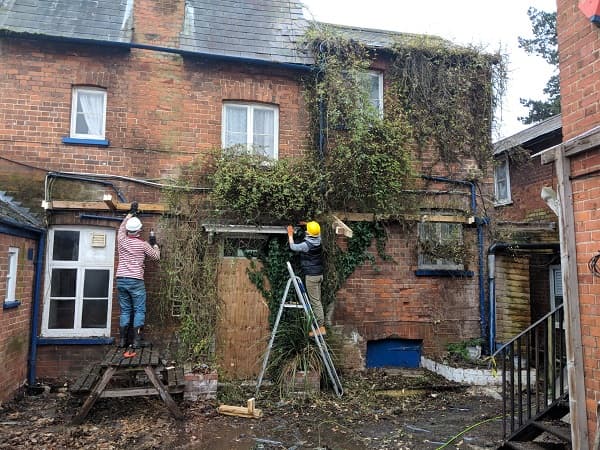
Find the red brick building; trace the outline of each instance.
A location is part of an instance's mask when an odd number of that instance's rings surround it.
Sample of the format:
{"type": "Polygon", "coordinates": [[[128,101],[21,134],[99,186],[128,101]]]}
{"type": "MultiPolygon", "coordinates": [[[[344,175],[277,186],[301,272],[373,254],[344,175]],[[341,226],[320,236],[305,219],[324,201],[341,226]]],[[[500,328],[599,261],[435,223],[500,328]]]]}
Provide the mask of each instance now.
{"type": "MultiPolygon", "coordinates": [[[[77,11],[68,1],[40,2],[34,11],[15,1],[0,24],[0,92],[1,187],[11,192],[29,191],[32,206],[44,203],[48,229],[43,297],[39,306],[39,329],[35,329],[36,376],[42,378],[69,377],[112,344],[117,331],[118,304],[114,290],[116,228],[124,213],[101,204],[106,194],[124,204],[134,200],[151,204],[161,202],[161,189],[180,173],[181,166],[217,148],[263,141],[271,157],[280,158],[302,155],[310,151],[309,116],[300,79],[312,72],[313,58],[298,50],[298,42],[307,24],[297,3],[272,0],[258,8],[229,2],[132,0],[79,4],[77,11]],[[87,280],[97,288],[93,295],[84,293],[87,280]]],[[[483,254],[484,240],[483,199],[469,179],[472,162],[467,161],[447,178],[448,169],[425,154],[420,168],[430,176],[423,188],[438,198],[453,197],[462,218],[435,205],[418,216],[409,232],[391,224],[387,251],[395,262],[379,261],[377,270],[368,265],[358,268],[341,291],[332,320],[357,347],[359,357],[347,366],[363,369],[369,342],[392,339],[411,342],[424,354],[435,355],[444,351],[446,344],[486,335],[485,277],[483,254]],[[419,233],[441,234],[459,233],[468,248],[468,264],[460,266],[424,259],[414,244],[419,233]]],[[[235,286],[224,300],[232,312],[238,305],[252,320],[227,317],[216,346],[248,359],[245,342],[263,342],[269,332],[263,304],[249,281],[239,282],[248,262],[243,258],[223,254],[219,286],[235,286]],[[227,331],[236,326],[248,326],[245,333],[235,335],[227,331]]],[[[368,46],[387,38],[390,46],[401,34],[372,30],[347,29],[368,46]]],[[[384,59],[373,64],[374,94],[382,105],[386,64],[384,59]]],[[[233,376],[255,376],[258,360],[255,364],[229,362],[233,376]]],[[[158,214],[142,216],[146,232],[158,221],[158,214]]],[[[217,244],[229,237],[222,229],[217,232],[217,244]]],[[[490,187],[484,174],[483,191],[490,187]]],[[[155,269],[149,267],[149,283],[155,269]]]]}
{"type": "Polygon", "coordinates": [[[28,370],[30,359],[31,317],[36,297],[40,295],[41,259],[44,242],[44,233],[38,221],[30,212],[4,193],[0,191],[0,299],[2,303],[0,314],[0,357],[5,364],[0,376],[0,403],[9,400],[26,385],[28,378],[28,370]]]}
{"type": "Polygon", "coordinates": [[[556,173],[558,199],[561,206],[561,238],[564,293],[566,310],[569,374],[569,396],[570,400],[573,448],[588,449],[598,442],[598,406],[600,399],[600,377],[598,371],[600,328],[598,324],[600,293],[600,281],[594,259],[600,252],[600,209],[598,204],[600,196],[600,96],[598,71],[600,44],[598,1],[576,2],[557,0],[557,29],[558,33],[563,142],[542,155],[542,162],[552,165],[556,173]]]}

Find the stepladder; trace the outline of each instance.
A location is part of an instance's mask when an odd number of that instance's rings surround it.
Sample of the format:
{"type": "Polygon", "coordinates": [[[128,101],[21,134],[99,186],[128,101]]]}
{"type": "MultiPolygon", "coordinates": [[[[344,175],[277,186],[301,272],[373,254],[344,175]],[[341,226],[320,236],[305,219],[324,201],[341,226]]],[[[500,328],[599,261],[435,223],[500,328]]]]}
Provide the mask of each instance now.
{"type": "Polygon", "coordinates": [[[340,380],[332,359],[331,353],[314,315],[308,295],[304,285],[301,279],[294,272],[290,262],[286,263],[289,276],[273,327],[267,349],[264,356],[263,363],[256,386],[256,397],[258,397],[259,391],[261,385],[268,366],[270,354],[275,341],[284,310],[288,309],[296,309],[303,312],[310,326],[312,336],[318,349],[321,358],[328,378],[337,396],[340,397],[343,395],[343,387],[340,380]],[[296,298],[291,292],[292,285],[296,298]]]}

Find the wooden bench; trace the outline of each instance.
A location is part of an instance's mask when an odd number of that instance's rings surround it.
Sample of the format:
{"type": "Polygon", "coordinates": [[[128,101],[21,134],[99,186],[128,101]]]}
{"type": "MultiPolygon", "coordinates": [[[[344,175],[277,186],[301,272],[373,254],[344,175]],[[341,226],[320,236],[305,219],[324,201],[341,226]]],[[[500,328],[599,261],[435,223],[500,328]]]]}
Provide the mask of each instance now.
{"type": "Polygon", "coordinates": [[[101,362],[86,368],[74,383],[70,390],[74,393],[82,393],[89,392],[86,399],[78,412],[72,420],[72,424],[81,424],[98,398],[123,397],[153,395],[159,395],[173,416],[178,419],[182,419],[183,415],[169,393],[183,393],[184,383],[182,370],[174,368],[162,371],[167,385],[166,387],[156,374],[160,361],[158,351],[148,347],[135,350],[135,356],[125,357],[123,348],[114,347],[108,350],[101,362]],[[145,379],[150,383],[141,383],[139,378],[145,374],[145,379]]]}

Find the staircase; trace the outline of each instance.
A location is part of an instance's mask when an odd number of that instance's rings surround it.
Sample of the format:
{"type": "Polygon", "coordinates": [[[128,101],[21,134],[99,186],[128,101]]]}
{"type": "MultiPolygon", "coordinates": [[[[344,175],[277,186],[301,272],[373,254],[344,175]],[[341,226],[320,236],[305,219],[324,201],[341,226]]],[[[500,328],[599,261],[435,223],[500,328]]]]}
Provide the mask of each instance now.
{"type": "Polygon", "coordinates": [[[503,442],[499,449],[557,449],[571,449],[571,429],[568,421],[569,407],[566,364],[566,351],[564,327],[564,305],[560,305],[518,335],[500,347],[492,356],[502,374],[503,400],[503,442]]]}

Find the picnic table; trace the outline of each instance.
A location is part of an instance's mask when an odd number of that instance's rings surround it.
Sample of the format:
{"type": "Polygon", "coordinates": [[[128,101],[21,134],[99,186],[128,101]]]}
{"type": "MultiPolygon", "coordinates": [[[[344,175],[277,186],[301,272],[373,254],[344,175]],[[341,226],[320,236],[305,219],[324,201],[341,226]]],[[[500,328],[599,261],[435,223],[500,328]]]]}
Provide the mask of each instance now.
{"type": "Polygon", "coordinates": [[[135,356],[129,357],[124,356],[126,349],[114,347],[107,352],[101,362],[90,366],[82,373],[70,388],[71,393],[89,393],[80,409],[72,420],[72,424],[81,424],[98,398],[123,397],[155,395],[159,395],[173,416],[177,419],[182,419],[183,415],[171,396],[171,393],[183,392],[183,370],[164,370],[166,386],[157,375],[156,371],[160,364],[159,352],[149,347],[135,349],[135,356]],[[142,377],[144,382],[139,382],[142,377]]]}

